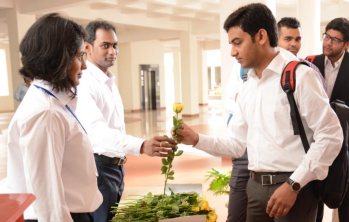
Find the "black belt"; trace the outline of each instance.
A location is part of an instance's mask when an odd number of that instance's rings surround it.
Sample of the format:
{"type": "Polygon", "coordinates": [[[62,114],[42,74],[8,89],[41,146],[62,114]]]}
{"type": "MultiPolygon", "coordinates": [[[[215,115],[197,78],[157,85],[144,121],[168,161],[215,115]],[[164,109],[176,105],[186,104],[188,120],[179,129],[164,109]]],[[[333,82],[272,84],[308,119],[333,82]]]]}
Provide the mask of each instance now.
{"type": "Polygon", "coordinates": [[[125,155],[123,158],[118,158],[116,157],[112,158],[102,155],[94,154],[94,157],[96,161],[100,162],[109,163],[107,164],[121,165],[125,164],[127,161],[127,159],[125,155]]]}
{"type": "Polygon", "coordinates": [[[250,178],[259,183],[263,185],[272,185],[280,183],[284,183],[292,174],[292,172],[284,172],[280,173],[276,172],[277,173],[259,172],[259,173],[251,171],[250,174],[250,178]]]}

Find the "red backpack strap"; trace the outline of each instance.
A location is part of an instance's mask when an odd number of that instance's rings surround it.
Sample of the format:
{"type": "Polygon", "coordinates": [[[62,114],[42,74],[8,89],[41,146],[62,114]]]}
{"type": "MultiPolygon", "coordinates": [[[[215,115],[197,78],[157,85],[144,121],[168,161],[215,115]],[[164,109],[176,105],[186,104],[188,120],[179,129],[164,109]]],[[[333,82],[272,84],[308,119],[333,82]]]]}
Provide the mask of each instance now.
{"type": "Polygon", "coordinates": [[[311,63],[313,63],[314,59],[315,59],[316,55],[310,55],[312,56],[308,56],[304,59],[310,62],[311,63]]]}
{"type": "Polygon", "coordinates": [[[306,62],[296,61],[292,61],[287,64],[282,73],[281,80],[281,86],[286,93],[287,93],[291,92],[292,94],[295,90],[296,80],[296,67],[297,69],[298,65],[303,64],[307,66],[309,66],[306,62]]]}
{"type": "MultiPolygon", "coordinates": [[[[296,70],[299,65],[302,64],[309,66],[306,62],[296,61],[292,61],[287,64],[282,73],[280,82],[283,90],[287,95],[288,100],[290,105],[290,112],[294,133],[294,135],[304,135],[305,133],[301,120],[299,112],[294,99],[293,92],[295,91],[296,83],[296,70]]],[[[307,141],[306,137],[301,136],[301,139],[304,146],[307,141]]]]}

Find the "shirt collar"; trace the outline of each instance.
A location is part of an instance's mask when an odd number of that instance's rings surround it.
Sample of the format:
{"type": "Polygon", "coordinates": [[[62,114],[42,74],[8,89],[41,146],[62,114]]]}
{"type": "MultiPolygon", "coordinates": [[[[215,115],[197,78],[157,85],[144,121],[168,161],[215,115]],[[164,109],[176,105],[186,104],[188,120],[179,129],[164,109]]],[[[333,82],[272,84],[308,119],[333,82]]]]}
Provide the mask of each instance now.
{"type": "MultiPolygon", "coordinates": [[[[295,55],[288,51],[282,48],[278,47],[276,47],[276,51],[279,53],[276,56],[269,64],[263,72],[263,75],[267,69],[268,70],[274,73],[281,75],[284,68],[288,62],[293,61],[299,61],[299,57],[298,59],[295,55]]],[[[251,71],[247,74],[250,76],[254,78],[258,77],[255,72],[255,69],[251,69],[251,71]]]]}
{"type": "MultiPolygon", "coordinates": [[[[335,65],[334,69],[335,68],[336,68],[340,66],[344,57],[345,51],[344,51],[341,57],[334,63],[335,65]]],[[[327,56],[325,56],[325,64],[327,65],[331,65],[332,68],[332,66],[331,61],[329,60],[327,56]]]]}
{"type": "Polygon", "coordinates": [[[87,59],[86,64],[87,68],[95,78],[102,83],[106,83],[111,80],[114,81],[115,77],[111,71],[109,70],[105,73],[95,65],[89,61],[87,59]]]}
{"type": "Polygon", "coordinates": [[[58,92],[57,90],[53,90],[53,88],[50,84],[50,83],[44,80],[34,79],[33,84],[45,89],[52,93],[53,95],[57,97],[57,98],[62,104],[66,105],[72,100],[71,93],[63,92],[65,91],[58,92]]]}

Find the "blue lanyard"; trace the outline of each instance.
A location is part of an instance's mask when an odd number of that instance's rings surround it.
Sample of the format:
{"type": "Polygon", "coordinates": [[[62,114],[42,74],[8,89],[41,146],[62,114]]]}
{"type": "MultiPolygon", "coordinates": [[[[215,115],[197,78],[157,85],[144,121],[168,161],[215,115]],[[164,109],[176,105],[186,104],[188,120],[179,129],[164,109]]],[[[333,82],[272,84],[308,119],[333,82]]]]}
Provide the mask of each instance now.
{"type": "MultiPolygon", "coordinates": [[[[68,105],[65,105],[65,106],[70,112],[74,117],[83,129],[86,134],[88,133],[86,131],[78,119],[68,105]]],[[[55,98],[59,100],[56,96],[46,89],[41,87],[34,84],[33,84],[35,87],[42,90],[46,93],[55,98]]]]}

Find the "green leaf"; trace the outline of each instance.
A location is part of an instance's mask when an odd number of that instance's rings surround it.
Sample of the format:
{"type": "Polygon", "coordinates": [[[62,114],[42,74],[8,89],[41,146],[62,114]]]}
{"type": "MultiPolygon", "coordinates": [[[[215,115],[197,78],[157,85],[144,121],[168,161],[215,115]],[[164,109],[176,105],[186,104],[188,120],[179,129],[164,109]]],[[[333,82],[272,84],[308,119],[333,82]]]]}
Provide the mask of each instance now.
{"type": "Polygon", "coordinates": [[[162,166],[161,168],[162,174],[165,174],[168,168],[167,166],[162,166]]]}
{"type": "Polygon", "coordinates": [[[174,180],[174,177],[172,176],[168,176],[168,179],[173,180],[174,180]]]}
{"type": "Polygon", "coordinates": [[[175,116],[173,116],[173,126],[175,126],[176,128],[177,124],[177,120],[175,116]]]}
{"type": "Polygon", "coordinates": [[[179,150],[175,155],[176,156],[181,156],[183,154],[183,150],[179,150]]]}
{"type": "Polygon", "coordinates": [[[174,196],[175,194],[171,188],[169,187],[170,192],[171,190],[171,196],[174,196]]]}
{"type": "Polygon", "coordinates": [[[225,180],[218,178],[220,179],[214,179],[211,183],[209,189],[209,190],[214,191],[215,196],[216,195],[222,192],[228,191],[229,187],[228,184],[229,186],[229,181],[225,180]]]}
{"type": "Polygon", "coordinates": [[[172,211],[175,213],[179,212],[179,207],[175,205],[176,206],[172,206],[172,211]]]}
{"type": "Polygon", "coordinates": [[[170,175],[174,175],[174,171],[171,171],[167,174],[170,175]]]}
{"type": "Polygon", "coordinates": [[[169,162],[164,158],[162,158],[162,164],[165,165],[169,165],[169,162]]]}

